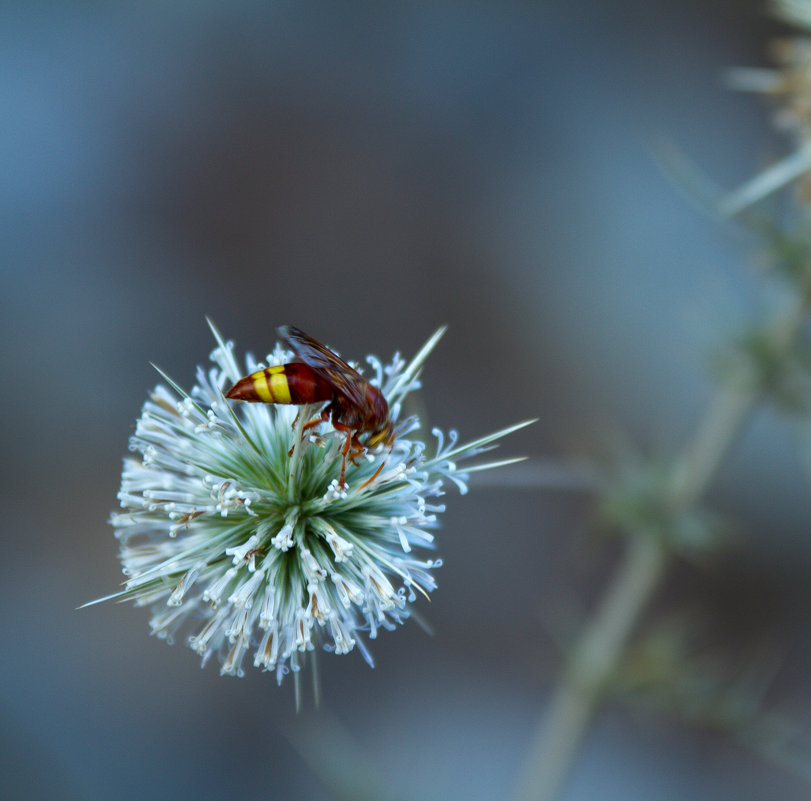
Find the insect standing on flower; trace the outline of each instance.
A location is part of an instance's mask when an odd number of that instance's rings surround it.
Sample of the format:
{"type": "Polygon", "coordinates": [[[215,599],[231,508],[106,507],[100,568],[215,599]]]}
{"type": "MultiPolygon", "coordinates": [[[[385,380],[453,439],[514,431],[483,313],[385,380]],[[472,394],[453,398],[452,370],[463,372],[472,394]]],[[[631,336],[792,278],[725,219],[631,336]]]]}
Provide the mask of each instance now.
{"type": "Polygon", "coordinates": [[[347,456],[352,461],[368,447],[390,444],[394,438],[394,430],[386,400],[382,392],[325,346],[299,329],[291,326],[282,326],[277,329],[278,335],[293,351],[300,360],[259,370],[239,380],[225,395],[228,399],[275,404],[305,404],[329,401],[318,416],[305,424],[304,431],[330,419],[335,429],[346,433],[339,483],[344,488],[347,456]],[[359,439],[360,434],[369,434],[364,445],[359,439]]]}

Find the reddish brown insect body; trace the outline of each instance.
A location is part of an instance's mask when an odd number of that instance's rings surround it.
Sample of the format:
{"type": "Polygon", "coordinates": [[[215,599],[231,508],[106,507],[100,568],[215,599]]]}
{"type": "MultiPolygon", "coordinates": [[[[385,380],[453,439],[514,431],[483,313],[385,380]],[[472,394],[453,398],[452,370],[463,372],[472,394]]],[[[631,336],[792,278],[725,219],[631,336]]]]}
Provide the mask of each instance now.
{"type": "Polygon", "coordinates": [[[361,454],[366,447],[392,443],[394,433],[387,402],[382,392],[325,346],[299,329],[291,326],[282,326],[277,329],[279,336],[294,352],[301,361],[266,368],[241,379],[226,394],[226,398],[251,402],[302,404],[330,401],[319,416],[305,424],[305,430],[330,419],[335,429],[346,432],[347,436],[342,452],[343,458],[339,484],[344,487],[347,455],[351,460],[361,454]],[[368,434],[365,447],[357,438],[362,434],[368,434]]]}

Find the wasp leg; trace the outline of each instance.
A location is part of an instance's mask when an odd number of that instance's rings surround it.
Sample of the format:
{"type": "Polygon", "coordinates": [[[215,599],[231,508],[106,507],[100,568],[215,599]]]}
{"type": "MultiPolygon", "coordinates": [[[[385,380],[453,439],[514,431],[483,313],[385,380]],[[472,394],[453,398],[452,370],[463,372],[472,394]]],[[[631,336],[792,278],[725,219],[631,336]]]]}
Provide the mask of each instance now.
{"type": "Polygon", "coordinates": [[[382,460],[379,466],[371,477],[362,483],[358,488],[360,490],[372,483],[380,474],[387,461],[393,450],[393,445],[390,445],[389,447],[387,456],[382,460]]]}
{"type": "MultiPolygon", "coordinates": [[[[302,430],[302,437],[305,432],[323,422],[326,422],[329,418],[331,410],[328,405],[321,413],[303,425],[302,430]]],[[[288,457],[292,457],[293,451],[295,446],[291,446],[288,452],[288,457]]],[[[299,418],[300,410],[296,417],[296,422],[299,418]]],[[[293,426],[295,429],[295,421],[293,426]]]]}
{"type": "Polygon", "coordinates": [[[351,438],[351,447],[349,453],[349,458],[353,465],[357,466],[358,464],[357,460],[366,450],[365,446],[357,439],[357,434],[351,438]]]}
{"type": "Polygon", "coordinates": [[[306,423],[304,425],[302,430],[306,431],[328,420],[330,416],[331,410],[330,406],[327,406],[321,413],[306,423]]]}
{"type": "Polygon", "coordinates": [[[372,476],[362,483],[358,488],[359,491],[364,488],[370,484],[378,477],[386,463],[385,458],[380,464],[372,476]]]}
{"type": "Polygon", "coordinates": [[[294,431],[297,425],[301,414],[301,407],[297,408],[297,413],[291,425],[291,429],[294,431]]]}
{"type": "Polygon", "coordinates": [[[343,489],[346,485],[345,478],[347,455],[349,452],[353,437],[353,432],[349,429],[347,429],[347,438],[343,448],[342,449],[342,463],[339,481],[339,486],[343,489]]]}
{"type": "Polygon", "coordinates": [[[342,450],[342,466],[340,480],[341,487],[345,486],[345,476],[347,457],[353,465],[358,466],[357,458],[365,452],[365,447],[359,441],[356,436],[351,430],[347,430],[347,439],[342,450]]]}
{"type": "MultiPolygon", "coordinates": [[[[333,425],[336,430],[345,431],[347,436],[341,451],[342,457],[342,464],[340,474],[339,483],[340,489],[346,486],[345,478],[347,457],[350,453],[350,447],[357,441],[355,432],[347,426],[337,421],[333,420],[333,425]]],[[[354,458],[354,449],[350,457],[354,458]]]]}

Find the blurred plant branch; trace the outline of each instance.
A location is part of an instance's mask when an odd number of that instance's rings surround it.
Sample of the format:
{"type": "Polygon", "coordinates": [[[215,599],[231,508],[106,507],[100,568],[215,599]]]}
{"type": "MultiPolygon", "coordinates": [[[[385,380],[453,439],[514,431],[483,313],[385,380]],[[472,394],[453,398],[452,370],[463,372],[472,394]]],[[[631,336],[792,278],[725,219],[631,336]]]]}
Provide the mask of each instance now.
{"type": "Polygon", "coordinates": [[[657,625],[626,652],[626,656],[609,689],[610,694],[642,709],[666,714],[689,725],[700,726],[727,736],[762,759],[811,782],[811,746],[807,733],[784,715],[766,708],[765,698],[782,663],[773,642],[761,643],[753,652],[732,658],[717,649],[699,648],[697,641],[702,626],[688,615],[681,615],[657,625]]]}
{"type": "MultiPolygon", "coordinates": [[[[638,623],[664,578],[674,553],[712,546],[716,538],[697,505],[716,475],[726,453],[733,446],[750,415],[780,381],[779,365],[788,363],[808,319],[811,302],[811,282],[806,281],[788,309],[779,314],[763,329],[770,346],[769,360],[747,359],[736,379],[721,385],[694,434],[668,471],[653,471],[654,479],[641,489],[622,480],[603,494],[602,507],[609,521],[625,536],[625,554],[596,612],[581,634],[543,720],[530,747],[530,758],[516,797],[520,801],[550,801],[558,796],[609,682],[613,677],[638,623]]],[[[811,261],[805,272],[811,277],[811,261]]]]}
{"type": "MultiPolygon", "coordinates": [[[[690,439],[668,465],[629,465],[619,471],[613,484],[599,494],[602,521],[624,539],[624,556],[591,618],[583,627],[531,744],[526,766],[515,795],[516,801],[550,801],[558,797],[593,720],[628,657],[638,625],[665,579],[674,556],[718,547],[720,540],[712,517],[699,504],[754,410],[771,397],[782,407],[808,407],[808,374],[802,338],[811,308],[811,229],[807,226],[808,200],[801,195],[811,169],[811,127],[804,116],[795,127],[801,133],[794,154],[714,203],[715,210],[726,216],[740,213],[757,201],[797,179],[800,190],[795,215],[801,223],[792,229],[782,225],[761,231],[769,242],[772,271],[765,277],[786,282],[791,292],[783,308],[762,323],[757,321],[731,350],[718,389],[690,439]]],[[[809,753],[796,750],[793,729],[777,718],[760,713],[759,707],[744,719],[726,716],[723,723],[737,741],[796,773],[811,777],[809,753]]],[[[811,69],[797,80],[798,60],[791,55],[811,53],[809,39],[782,51],[793,73],[775,73],[764,86],[782,96],[797,87],[810,93],[788,109],[799,119],[799,109],[811,109],[811,69]]],[[[806,2],[808,21],[811,28],[811,2],[806,2]]],[[[719,724],[717,719],[696,722],[719,724]]],[[[702,180],[705,190],[711,182],[702,180]]],[[[733,696],[740,703],[743,694],[733,696]]]]}

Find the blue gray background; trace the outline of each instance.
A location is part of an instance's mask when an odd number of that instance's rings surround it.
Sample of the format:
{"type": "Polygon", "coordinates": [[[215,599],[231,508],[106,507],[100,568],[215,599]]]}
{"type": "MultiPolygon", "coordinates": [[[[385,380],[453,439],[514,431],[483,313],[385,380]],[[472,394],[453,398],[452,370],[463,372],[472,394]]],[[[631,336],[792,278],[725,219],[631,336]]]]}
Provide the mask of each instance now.
{"type": "MultiPolygon", "coordinates": [[[[790,144],[772,131],[762,102],[724,90],[720,73],[730,64],[767,64],[767,40],[780,28],[756,2],[684,2],[405,3],[203,2],[191,3],[5,3],[0,10],[0,176],[3,552],[0,561],[0,794],[5,799],[326,799],[334,795],[320,770],[363,763],[397,799],[505,799],[517,776],[559,659],[548,625],[564,627],[578,603],[593,604],[616,559],[612,547],[595,547],[587,497],[538,487],[541,462],[598,452],[614,436],[666,453],[685,438],[709,398],[707,353],[759,305],[762,277],[748,236],[699,213],[657,163],[663,143],[675,143],[720,183],[733,187],[790,144]],[[464,499],[451,491],[438,543],[445,562],[432,603],[421,609],[437,632],[430,638],[414,623],[374,642],[374,672],[356,655],[321,658],[324,709],[315,714],[305,683],[303,714],[295,715],[292,688],[251,670],[243,680],[221,678],[186,648],[149,638],[146,611],[112,604],[74,611],[79,604],[115,590],[121,577],[107,515],[113,506],[128,435],[155,377],[150,360],[187,386],[213,346],[204,314],[241,348],[265,353],[279,323],[299,325],[351,358],[413,352],[440,323],[450,329],[427,366],[423,397],[431,422],[472,437],[526,417],[540,423],[504,443],[500,453],[529,455],[530,463],[484,480],[464,499]]],[[[663,599],[696,606],[732,644],[766,638],[783,664],[769,700],[808,721],[810,513],[806,460],[793,426],[764,412],[734,451],[712,499],[738,523],[738,548],[718,563],[677,569],[663,599]]],[[[564,799],[805,799],[809,788],[711,733],[610,708],[591,733],[564,799]]]]}

